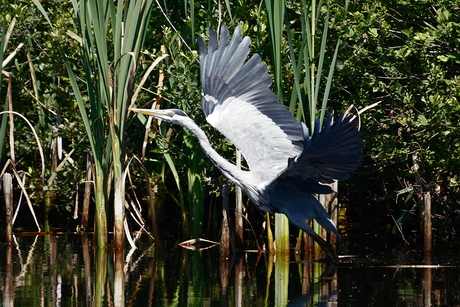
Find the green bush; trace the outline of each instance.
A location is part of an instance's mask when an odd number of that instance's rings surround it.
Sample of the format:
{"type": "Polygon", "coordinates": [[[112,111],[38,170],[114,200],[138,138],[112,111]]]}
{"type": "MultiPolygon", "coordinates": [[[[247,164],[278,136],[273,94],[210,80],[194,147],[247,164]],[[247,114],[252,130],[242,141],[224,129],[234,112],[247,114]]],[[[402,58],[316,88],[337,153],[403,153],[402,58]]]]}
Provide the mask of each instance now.
{"type": "MultiPolygon", "coordinates": [[[[446,194],[456,191],[460,162],[458,158],[460,141],[459,118],[459,89],[460,55],[459,51],[460,9],[455,1],[395,1],[358,1],[351,6],[346,20],[337,22],[334,26],[344,41],[340,55],[340,62],[335,80],[335,101],[352,103],[360,109],[379,101],[379,105],[362,114],[362,127],[364,155],[362,169],[353,181],[361,186],[359,195],[351,198],[360,206],[367,206],[363,198],[367,198],[374,208],[383,208],[373,212],[388,213],[376,218],[383,220],[372,231],[385,231],[395,224],[390,215],[396,219],[419,212],[420,199],[411,194],[397,195],[399,190],[422,192],[430,191],[439,205],[446,194]],[[417,155],[417,164],[413,159],[417,155]]],[[[435,207],[435,217],[454,221],[458,213],[448,208],[459,205],[455,199],[446,199],[446,205],[435,207]]],[[[437,238],[452,238],[456,234],[448,227],[443,227],[438,222],[437,238]]],[[[404,224],[405,234],[410,236],[414,227],[418,230],[418,215],[412,215],[414,225],[404,224]]]]}

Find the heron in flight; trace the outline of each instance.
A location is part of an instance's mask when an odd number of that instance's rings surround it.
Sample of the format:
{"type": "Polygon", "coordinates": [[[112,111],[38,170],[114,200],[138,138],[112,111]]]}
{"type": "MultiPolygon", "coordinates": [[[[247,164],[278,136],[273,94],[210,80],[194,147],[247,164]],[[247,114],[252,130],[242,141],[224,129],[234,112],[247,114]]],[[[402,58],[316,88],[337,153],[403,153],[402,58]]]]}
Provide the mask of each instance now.
{"type": "Polygon", "coordinates": [[[310,134],[306,126],[297,120],[293,116],[270,89],[272,81],[267,68],[257,53],[246,62],[251,41],[249,37],[242,37],[241,27],[237,27],[230,42],[228,28],[222,25],[221,30],[220,43],[217,42],[217,35],[211,28],[208,50],[199,36],[200,68],[202,88],[202,108],[208,122],[219,131],[240,150],[250,170],[243,170],[220,156],[211,146],[207,137],[197,124],[180,109],[130,109],[133,111],[149,115],[167,122],[183,126],[195,135],[203,150],[216,167],[228,178],[243,189],[254,205],[265,212],[285,214],[292,223],[310,235],[323,249],[329,258],[336,260],[337,256],[331,245],[314,232],[307,221],[313,217],[322,227],[340,237],[337,229],[323,206],[319,203],[314,194],[326,194],[334,192],[328,184],[336,180],[345,180],[359,165],[361,160],[360,137],[354,117],[341,115],[334,121],[330,114],[322,130],[317,118],[313,134],[310,134]]]}

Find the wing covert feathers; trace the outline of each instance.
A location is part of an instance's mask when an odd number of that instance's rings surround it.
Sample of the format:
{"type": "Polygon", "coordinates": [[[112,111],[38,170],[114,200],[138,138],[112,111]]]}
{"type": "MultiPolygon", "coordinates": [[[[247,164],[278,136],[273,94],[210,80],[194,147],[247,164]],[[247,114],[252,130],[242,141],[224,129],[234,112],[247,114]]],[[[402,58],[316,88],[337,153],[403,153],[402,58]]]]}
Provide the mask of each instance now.
{"type": "Polygon", "coordinates": [[[301,154],[303,146],[303,131],[301,123],[296,120],[283,104],[279,102],[279,98],[270,90],[272,80],[265,65],[257,53],[246,62],[249,52],[251,41],[249,37],[242,37],[241,28],[237,26],[230,42],[228,27],[222,26],[221,30],[220,43],[217,42],[217,34],[210,29],[209,46],[207,50],[202,38],[198,37],[200,53],[202,92],[203,96],[202,107],[208,122],[224,135],[242,152],[251,171],[264,173],[267,177],[274,178],[287,167],[287,160],[301,154]]]}

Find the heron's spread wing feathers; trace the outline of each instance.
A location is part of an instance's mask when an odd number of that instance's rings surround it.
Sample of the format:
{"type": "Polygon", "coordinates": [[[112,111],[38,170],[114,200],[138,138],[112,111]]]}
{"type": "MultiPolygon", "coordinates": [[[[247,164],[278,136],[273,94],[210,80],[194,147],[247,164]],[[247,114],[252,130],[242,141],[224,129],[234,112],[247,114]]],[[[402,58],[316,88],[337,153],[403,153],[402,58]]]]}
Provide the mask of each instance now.
{"type": "Polygon", "coordinates": [[[307,137],[303,151],[301,155],[295,159],[291,160],[288,167],[278,179],[287,180],[311,193],[317,193],[324,194],[332,192],[329,186],[323,184],[331,183],[335,180],[344,180],[348,178],[350,173],[354,172],[361,162],[361,157],[362,151],[359,145],[361,143],[360,134],[356,127],[356,123],[350,116],[345,118],[342,113],[334,124],[332,121],[332,115],[329,115],[325,125],[320,132],[319,120],[317,120],[314,133],[312,137],[307,137]]]}
{"type": "Polygon", "coordinates": [[[217,44],[217,34],[211,30],[208,51],[200,37],[199,42],[201,69],[201,79],[203,91],[202,107],[208,122],[222,133],[242,152],[252,172],[262,172],[269,178],[273,178],[286,168],[288,159],[300,154],[303,147],[303,131],[302,126],[280,102],[278,98],[269,88],[272,82],[266,66],[257,54],[244,64],[249,52],[250,38],[242,38],[241,28],[237,27],[230,42],[227,27],[222,26],[221,31],[220,44],[217,44]]]}

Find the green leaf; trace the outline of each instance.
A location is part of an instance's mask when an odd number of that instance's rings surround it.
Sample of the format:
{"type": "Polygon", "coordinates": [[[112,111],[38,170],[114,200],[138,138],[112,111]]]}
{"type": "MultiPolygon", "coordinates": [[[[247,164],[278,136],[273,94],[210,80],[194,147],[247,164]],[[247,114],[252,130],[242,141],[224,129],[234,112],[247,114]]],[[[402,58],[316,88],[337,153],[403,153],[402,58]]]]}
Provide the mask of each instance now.
{"type": "Polygon", "coordinates": [[[418,115],[417,123],[420,125],[424,126],[428,125],[428,121],[424,115],[420,114],[421,115],[418,115]]]}
{"type": "Polygon", "coordinates": [[[371,28],[369,31],[370,35],[374,37],[378,37],[378,32],[377,28],[371,28]]]}
{"type": "Polygon", "coordinates": [[[449,59],[450,58],[444,55],[440,55],[436,57],[443,62],[447,62],[449,59]]]}

